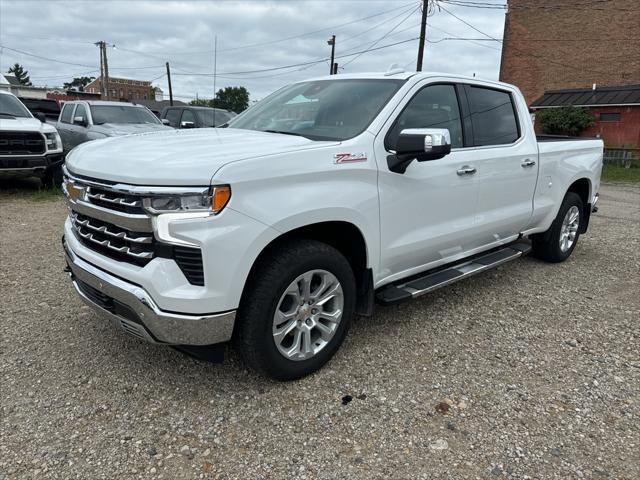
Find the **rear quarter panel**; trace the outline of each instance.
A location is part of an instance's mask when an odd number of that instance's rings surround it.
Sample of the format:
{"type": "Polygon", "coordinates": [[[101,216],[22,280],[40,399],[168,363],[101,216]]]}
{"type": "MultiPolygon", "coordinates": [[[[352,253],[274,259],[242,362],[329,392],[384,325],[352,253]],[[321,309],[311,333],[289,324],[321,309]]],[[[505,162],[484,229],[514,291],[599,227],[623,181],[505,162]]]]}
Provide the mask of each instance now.
{"type": "Polygon", "coordinates": [[[603,142],[597,138],[587,140],[574,140],[543,142],[538,142],[539,160],[539,175],[534,197],[534,211],[531,222],[525,233],[528,234],[546,231],[555,218],[566,193],[571,185],[576,181],[584,178],[589,181],[589,202],[593,202],[593,198],[599,189],[602,168],[603,148],[603,142]]]}

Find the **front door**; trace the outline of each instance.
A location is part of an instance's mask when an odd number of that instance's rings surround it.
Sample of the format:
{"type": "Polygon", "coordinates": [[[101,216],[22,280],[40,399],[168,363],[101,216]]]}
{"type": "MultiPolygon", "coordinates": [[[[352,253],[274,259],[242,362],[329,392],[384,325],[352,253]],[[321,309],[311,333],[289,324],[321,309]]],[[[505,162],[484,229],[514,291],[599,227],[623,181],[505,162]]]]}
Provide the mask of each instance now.
{"type": "Polygon", "coordinates": [[[481,245],[478,240],[475,218],[478,197],[477,160],[472,151],[464,149],[468,134],[463,127],[459,98],[461,93],[456,85],[445,83],[428,84],[424,82],[415,86],[399,108],[400,112],[385,125],[376,138],[375,150],[379,171],[379,188],[381,227],[381,271],[376,280],[377,285],[410,275],[464,257],[481,245]],[[401,131],[410,128],[445,128],[449,130],[452,143],[452,152],[441,159],[421,162],[413,161],[402,175],[388,170],[387,157],[395,148],[395,144],[401,131]]]}

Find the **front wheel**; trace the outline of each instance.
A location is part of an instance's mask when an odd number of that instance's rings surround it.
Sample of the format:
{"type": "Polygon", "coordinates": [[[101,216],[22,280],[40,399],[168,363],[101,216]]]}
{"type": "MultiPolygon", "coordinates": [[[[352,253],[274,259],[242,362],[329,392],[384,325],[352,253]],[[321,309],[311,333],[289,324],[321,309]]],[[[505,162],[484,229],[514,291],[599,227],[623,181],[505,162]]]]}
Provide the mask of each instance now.
{"type": "Polygon", "coordinates": [[[565,197],[562,203],[556,218],[547,232],[532,237],[533,255],[543,260],[555,263],[564,261],[571,255],[579,239],[581,223],[583,219],[584,206],[581,197],[573,192],[568,192],[565,197]]]}
{"type": "Polygon", "coordinates": [[[355,309],[355,279],[349,263],[339,251],[329,245],[312,240],[295,240],[284,244],[270,252],[260,262],[247,285],[238,314],[238,328],[235,338],[237,347],[249,366],[274,378],[282,380],[291,380],[305,376],[321,368],[337,351],[346,335],[355,309]]]}

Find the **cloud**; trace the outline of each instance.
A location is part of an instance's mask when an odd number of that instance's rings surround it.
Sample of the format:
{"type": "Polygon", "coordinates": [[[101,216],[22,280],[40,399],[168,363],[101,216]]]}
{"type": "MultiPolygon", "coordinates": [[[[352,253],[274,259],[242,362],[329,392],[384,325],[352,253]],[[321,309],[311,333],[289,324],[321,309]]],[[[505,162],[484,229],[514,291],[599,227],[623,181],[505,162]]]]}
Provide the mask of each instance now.
{"type": "MultiPolygon", "coordinates": [[[[0,0],[0,45],[36,55],[43,59],[5,49],[0,50],[0,69],[4,72],[15,62],[21,63],[29,72],[35,85],[58,86],[76,76],[99,73],[98,49],[93,42],[104,40],[117,47],[109,49],[110,75],[147,80],[157,79],[153,83],[168,93],[164,62],[170,61],[174,94],[182,100],[213,96],[213,76],[192,75],[198,73],[212,74],[214,67],[214,36],[218,44],[216,88],[232,85],[246,85],[254,99],[259,99],[287,83],[328,73],[330,48],[326,41],[332,34],[336,34],[336,54],[342,72],[384,71],[393,63],[415,70],[418,40],[357,55],[350,54],[419,37],[420,10],[418,1],[343,0],[215,1],[131,1],[109,0],[100,2],[16,0],[0,0]],[[313,62],[317,64],[246,74],[235,73],[313,62]],[[77,65],[57,63],[53,59],[77,65]]],[[[449,40],[454,36],[480,39],[484,36],[442,10],[436,11],[428,20],[424,70],[443,71],[496,79],[499,73],[500,44],[489,39],[473,41],[449,40]]],[[[504,10],[468,8],[443,3],[446,9],[495,38],[502,38],[504,10]]]]}

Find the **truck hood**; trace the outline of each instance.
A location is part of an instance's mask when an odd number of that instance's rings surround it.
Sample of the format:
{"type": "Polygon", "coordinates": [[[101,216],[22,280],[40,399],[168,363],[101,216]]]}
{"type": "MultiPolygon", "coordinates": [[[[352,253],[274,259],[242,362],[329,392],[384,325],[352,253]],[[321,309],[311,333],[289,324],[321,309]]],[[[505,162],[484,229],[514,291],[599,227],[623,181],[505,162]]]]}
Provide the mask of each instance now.
{"type": "Polygon", "coordinates": [[[137,124],[127,124],[105,123],[106,124],[94,125],[91,128],[92,131],[104,134],[108,136],[120,136],[141,133],[158,131],[173,130],[171,127],[161,124],[153,124],[149,123],[137,124]]]}
{"type": "Polygon", "coordinates": [[[205,129],[179,130],[110,138],[88,142],[77,147],[67,156],[66,165],[70,172],[92,178],[137,185],[194,186],[208,185],[213,174],[221,167],[228,163],[256,157],[279,154],[337,144],[337,142],[313,141],[303,137],[229,128],[220,129],[206,128],[205,129]]]}
{"type": "Polygon", "coordinates": [[[57,130],[52,125],[44,124],[35,118],[20,117],[10,118],[2,117],[0,120],[0,131],[15,131],[30,132],[37,131],[43,133],[54,132],[57,130]]]}

